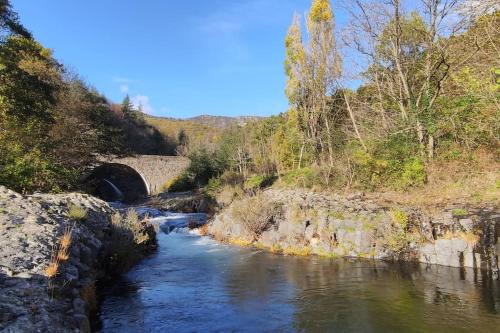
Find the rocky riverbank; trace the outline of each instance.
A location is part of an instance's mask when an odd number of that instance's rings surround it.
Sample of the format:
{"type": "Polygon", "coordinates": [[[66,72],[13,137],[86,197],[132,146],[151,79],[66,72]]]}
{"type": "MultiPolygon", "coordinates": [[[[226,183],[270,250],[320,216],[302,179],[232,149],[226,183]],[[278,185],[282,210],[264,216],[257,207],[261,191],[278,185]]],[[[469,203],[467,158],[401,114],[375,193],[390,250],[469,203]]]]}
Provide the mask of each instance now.
{"type": "Polygon", "coordinates": [[[141,202],[138,202],[137,205],[159,209],[163,211],[186,213],[206,213],[211,216],[214,212],[217,204],[212,198],[208,197],[202,193],[196,192],[188,191],[186,192],[165,192],[149,198],[141,202]]]}
{"type": "Polygon", "coordinates": [[[97,305],[95,286],[96,281],[105,279],[128,268],[143,255],[156,247],[155,230],[143,220],[131,225],[124,217],[119,215],[103,201],[88,195],[74,193],[57,195],[42,194],[23,196],[0,186],[0,332],[90,332],[90,315],[97,305]]]}
{"type": "Polygon", "coordinates": [[[253,197],[236,200],[216,214],[209,225],[208,232],[219,240],[245,245],[253,245],[278,253],[301,255],[344,256],[388,260],[403,260],[457,267],[467,267],[481,269],[495,279],[499,278],[500,230],[500,212],[495,204],[471,205],[464,203],[456,204],[429,210],[415,207],[393,206],[371,200],[361,194],[343,195],[315,193],[302,190],[291,190],[269,189],[253,197]]]}

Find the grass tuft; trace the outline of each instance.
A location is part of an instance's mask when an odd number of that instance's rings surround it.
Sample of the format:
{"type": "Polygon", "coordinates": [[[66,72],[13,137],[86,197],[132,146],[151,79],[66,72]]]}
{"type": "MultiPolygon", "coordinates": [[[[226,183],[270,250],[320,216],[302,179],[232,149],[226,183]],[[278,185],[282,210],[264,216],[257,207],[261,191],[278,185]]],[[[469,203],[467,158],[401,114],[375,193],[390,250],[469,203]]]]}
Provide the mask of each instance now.
{"type": "Polygon", "coordinates": [[[204,224],[198,228],[199,232],[199,233],[201,236],[205,236],[208,235],[208,224],[206,223],[204,224]]]}
{"type": "Polygon", "coordinates": [[[288,247],[284,249],[283,250],[283,254],[287,255],[302,256],[307,256],[311,255],[312,251],[310,247],[306,246],[300,248],[296,247],[288,247]]]}
{"type": "Polygon", "coordinates": [[[455,217],[460,217],[468,215],[468,211],[465,209],[453,209],[452,211],[452,215],[455,217]]]}
{"type": "Polygon", "coordinates": [[[59,268],[59,263],[56,257],[56,260],[50,262],[48,266],[45,270],[46,277],[50,279],[56,276],[58,272],[59,268]]]}
{"type": "Polygon", "coordinates": [[[456,232],[446,231],[443,236],[443,238],[448,240],[455,239],[461,239],[465,241],[471,248],[474,248],[479,241],[480,240],[480,236],[471,232],[462,232],[464,231],[456,232]]]}
{"type": "Polygon", "coordinates": [[[75,205],[70,205],[67,214],[68,218],[79,221],[81,221],[85,220],[87,215],[87,211],[85,208],[75,205]]]}
{"type": "Polygon", "coordinates": [[[397,208],[394,208],[390,210],[390,215],[394,224],[396,224],[400,226],[404,229],[408,226],[409,220],[409,218],[407,214],[402,210],[397,208]]]}

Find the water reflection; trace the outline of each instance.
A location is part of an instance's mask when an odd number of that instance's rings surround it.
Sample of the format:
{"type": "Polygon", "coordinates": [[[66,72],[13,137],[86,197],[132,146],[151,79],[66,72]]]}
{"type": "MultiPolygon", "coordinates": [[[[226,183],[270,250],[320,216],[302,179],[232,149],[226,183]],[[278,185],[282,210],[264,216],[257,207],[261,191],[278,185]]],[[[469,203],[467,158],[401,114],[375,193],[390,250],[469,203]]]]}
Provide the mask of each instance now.
{"type": "Polygon", "coordinates": [[[314,257],[310,258],[290,257],[269,254],[261,251],[220,245],[209,239],[186,233],[159,234],[160,251],[134,269],[126,278],[108,293],[103,305],[101,315],[103,332],[195,332],[226,331],[266,332],[270,331],[285,332],[295,331],[312,332],[497,332],[500,324],[500,298],[498,281],[491,281],[477,272],[444,267],[428,267],[414,264],[396,265],[381,262],[338,260],[314,257]]]}

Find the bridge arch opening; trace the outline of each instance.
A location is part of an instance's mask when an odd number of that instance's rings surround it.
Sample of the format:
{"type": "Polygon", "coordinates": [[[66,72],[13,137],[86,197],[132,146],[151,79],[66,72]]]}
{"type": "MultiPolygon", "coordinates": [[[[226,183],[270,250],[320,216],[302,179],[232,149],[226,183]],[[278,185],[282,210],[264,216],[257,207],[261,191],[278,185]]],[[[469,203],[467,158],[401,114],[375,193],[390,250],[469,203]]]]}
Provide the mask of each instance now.
{"type": "Polygon", "coordinates": [[[117,201],[130,202],[149,195],[150,191],[148,184],[143,176],[137,171],[131,167],[124,164],[116,163],[105,163],[95,168],[85,179],[89,192],[94,195],[106,201],[117,201]]]}

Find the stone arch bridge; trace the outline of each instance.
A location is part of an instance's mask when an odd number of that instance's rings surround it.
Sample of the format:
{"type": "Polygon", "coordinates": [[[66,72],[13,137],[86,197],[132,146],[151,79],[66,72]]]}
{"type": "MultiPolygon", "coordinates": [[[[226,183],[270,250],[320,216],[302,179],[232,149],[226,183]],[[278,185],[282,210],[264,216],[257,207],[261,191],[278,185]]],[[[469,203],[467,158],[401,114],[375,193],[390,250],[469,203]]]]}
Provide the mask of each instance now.
{"type": "Polygon", "coordinates": [[[107,201],[132,201],[139,198],[160,193],[164,188],[165,184],[179,176],[186,169],[189,164],[189,159],[184,157],[176,156],[143,155],[119,156],[107,155],[98,157],[98,162],[96,165],[85,178],[85,182],[88,186],[91,193],[107,201]]]}

